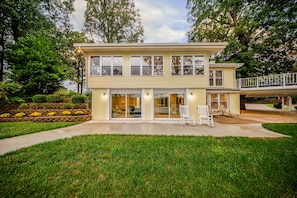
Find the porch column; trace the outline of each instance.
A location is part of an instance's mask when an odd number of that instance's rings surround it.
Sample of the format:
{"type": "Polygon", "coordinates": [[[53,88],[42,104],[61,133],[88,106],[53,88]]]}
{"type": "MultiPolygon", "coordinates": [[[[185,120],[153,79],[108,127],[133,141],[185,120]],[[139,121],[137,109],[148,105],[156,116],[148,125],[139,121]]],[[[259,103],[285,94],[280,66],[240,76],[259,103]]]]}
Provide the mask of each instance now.
{"type": "Polygon", "coordinates": [[[284,99],[286,97],[283,96],[281,97],[282,101],[282,110],[284,110],[284,104],[285,106],[284,99]]]}
{"type": "Polygon", "coordinates": [[[293,97],[289,96],[288,97],[289,102],[288,100],[289,104],[289,111],[290,111],[294,110],[292,108],[292,98],[293,97]]]}

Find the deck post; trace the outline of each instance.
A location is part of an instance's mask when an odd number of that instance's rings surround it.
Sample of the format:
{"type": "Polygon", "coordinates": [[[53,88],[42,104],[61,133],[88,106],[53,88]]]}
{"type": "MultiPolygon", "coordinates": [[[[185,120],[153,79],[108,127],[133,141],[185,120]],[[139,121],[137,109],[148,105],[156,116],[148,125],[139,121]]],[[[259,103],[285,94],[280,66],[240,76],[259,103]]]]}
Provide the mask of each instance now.
{"type": "Polygon", "coordinates": [[[288,96],[288,101],[289,99],[288,103],[289,101],[289,111],[293,111],[292,106],[292,96],[288,96]]]}
{"type": "Polygon", "coordinates": [[[282,101],[282,110],[284,110],[284,109],[285,101],[284,103],[285,99],[284,101],[285,96],[283,96],[281,97],[282,101]]]}
{"type": "Polygon", "coordinates": [[[286,84],[286,74],[282,74],[283,81],[283,85],[285,88],[286,84]]]}

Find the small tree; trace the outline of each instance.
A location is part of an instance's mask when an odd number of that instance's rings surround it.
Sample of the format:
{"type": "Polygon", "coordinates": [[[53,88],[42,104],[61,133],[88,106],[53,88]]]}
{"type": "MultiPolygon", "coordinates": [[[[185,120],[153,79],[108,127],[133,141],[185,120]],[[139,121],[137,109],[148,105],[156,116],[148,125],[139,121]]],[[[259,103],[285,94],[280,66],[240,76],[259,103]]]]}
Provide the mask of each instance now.
{"type": "Polygon", "coordinates": [[[25,95],[32,95],[42,93],[52,93],[60,87],[61,87],[61,82],[65,79],[66,73],[66,69],[59,58],[58,53],[54,48],[52,44],[46,37],[42,36],[37,36],[29,35],[25,37],[20,37],[18,42],[13,46],[11,50],[6,53],[6,58],[11,66],[11,75],[9,76],[13,81],[17,82],[23,86],[25,95]]]}

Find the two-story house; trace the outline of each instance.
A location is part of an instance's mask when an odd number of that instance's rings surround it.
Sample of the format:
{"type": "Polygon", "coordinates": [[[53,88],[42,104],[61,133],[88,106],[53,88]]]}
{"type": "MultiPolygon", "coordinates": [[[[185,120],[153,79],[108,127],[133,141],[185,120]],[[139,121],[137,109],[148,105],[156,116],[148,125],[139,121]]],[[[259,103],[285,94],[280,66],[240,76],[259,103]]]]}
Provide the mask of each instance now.
{"type": "Polygon", "coordinates": [[[195,115],[197,120],[197,109],[198,105],[208,105],[213,109],[218,109],[223,104],[226,108],[235,113],[240,113],[240,95],[239,90],[235,89],[235,70],[242,65],[237,63],[217,64],[209,62],[209,57],[225,48],[227,43],[201,43],[159,43],[149,44],[145,43],[123,44],[93,44],[79,43],[75,44],[76,49],[83,52],[86,58],[86,76],[87,88],[92,89],[92,120],[122,120],[161,121],[179,119],[179,105],[188,105],[190,109],[190,113],[195,115]]]}

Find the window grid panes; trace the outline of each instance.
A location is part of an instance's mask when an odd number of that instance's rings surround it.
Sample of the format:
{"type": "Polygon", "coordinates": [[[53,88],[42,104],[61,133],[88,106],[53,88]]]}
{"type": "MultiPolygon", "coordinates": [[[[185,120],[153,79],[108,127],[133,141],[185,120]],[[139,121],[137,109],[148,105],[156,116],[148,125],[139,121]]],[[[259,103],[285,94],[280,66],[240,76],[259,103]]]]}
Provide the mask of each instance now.
{"type": "Polygon", "coordinates": [[[209,85],[212,86],[223,86],[223,71],[221,70],[210,70],[209,75],[209,85]]]}
{"type": "Polygon", "coordinates": [[[121,56],[91,56],[90,69],[90,75],[93,76],[122,76],[123,74],[123,57],[121,56]]]}
{"type": "Polygon", "coordinates": [[[131,56],[131,76],[162,76],[163,74],[163,56],[154,56],[146,55],[144,56],[131,56]]]}
{"type": "Polygon", "coordinates": [[[205,65],[205,59],[204,55],[174,55],[172,56],[171,57],[171,75],[204,75],[205,65]]]}
{"type": "Polygon", "coordinates": [[[228,101],[227,96],[228,98],[228,94],[222,93],[224,94],[209,94],[208,106],[209,104],[211,108],[211,109],[215,110],[219,110],[220,105],[224,105],[227,110],[229,108],[228,101]]]}

